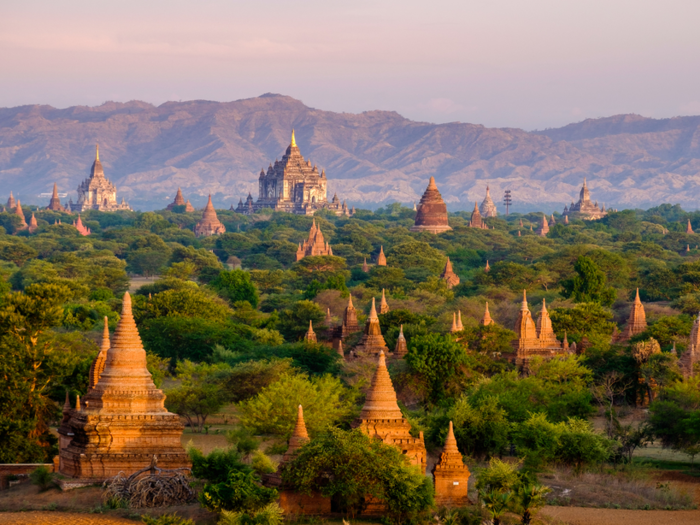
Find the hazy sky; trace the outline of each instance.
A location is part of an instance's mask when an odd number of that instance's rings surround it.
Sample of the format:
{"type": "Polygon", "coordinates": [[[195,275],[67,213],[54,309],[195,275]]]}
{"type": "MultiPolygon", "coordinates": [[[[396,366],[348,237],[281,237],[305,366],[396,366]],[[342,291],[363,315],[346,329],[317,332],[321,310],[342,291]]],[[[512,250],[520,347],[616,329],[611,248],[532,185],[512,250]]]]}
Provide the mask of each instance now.
{"type": "Polygon", "coordinates": [[[373,1],[293,0],[116,0],[0,0],[0,107],[39,103],[61,107],[137,99],[159,104],[168,100],[205,99],[227,101],[273,92],[292,96],[315,108],[338,111],[395,110],[409,118],[434,122],[464,121],[487,125],[538,129],[619,113],[636,113],[657,118],[700,113],[700,0],[400,0],[373,1]]]}

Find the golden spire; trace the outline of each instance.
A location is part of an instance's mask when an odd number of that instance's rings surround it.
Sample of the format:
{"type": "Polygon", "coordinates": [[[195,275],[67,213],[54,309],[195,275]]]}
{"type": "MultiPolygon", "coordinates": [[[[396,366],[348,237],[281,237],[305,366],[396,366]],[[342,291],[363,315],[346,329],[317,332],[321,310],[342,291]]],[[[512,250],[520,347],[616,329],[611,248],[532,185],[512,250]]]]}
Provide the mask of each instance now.
{"type": "Polygon", "coordinates": [[[448,434],[446,439],[444,448],[442,453],[459,453],[455,436],[453,430],[453,424],[450,420],[449,425],[448,434]]]}
{"type": "Polygon", "coordinates": [[[368,320],[378,320],[378,318],[375,305],[375,299],[373,296],[372,300],[371,309],[368,318],[368,320]]]}
{"type": "Polygon", "coordinates": [[[305,443],[309,441],[309,437],[303,416],[303,410],[302,405],[298,405],[298,412],[295,427],[289,440],[289,446],[287,451],[283,457],[283,461],[287,461],[293,457],[296,451],[302,447],[305,443]]]}
{"type": "Polygon", "coordinates": [[[291,147],[297,147],[296,141],[295,138],[295,132],[293,128],[291,138],[291,147]]]}
{"type": "Polygon", "coordinates": [[[385,353],[381,351],[379,357],[377,369],[372,379],[370,388],[366,396],[366,400],[360,415],[360,420],[371,420],[375,419],[384,420],[397,420],[404,419],[397,402],[397,398],[386,365],[385,353]]]}
{"type": "Polygon", "coordinates": [[[99,161],[99,145],[97,142],[96,147],[96,159],[94,160],[99,161]]]}

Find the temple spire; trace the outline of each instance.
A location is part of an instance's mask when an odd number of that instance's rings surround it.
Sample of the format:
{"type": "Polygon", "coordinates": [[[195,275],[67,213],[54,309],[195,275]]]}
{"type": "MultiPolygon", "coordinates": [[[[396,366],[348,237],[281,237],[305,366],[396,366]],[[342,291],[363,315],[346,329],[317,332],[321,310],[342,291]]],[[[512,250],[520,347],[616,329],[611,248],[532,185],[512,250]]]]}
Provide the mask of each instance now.
{"type": "Polygon", "coordinates": [[[490,315],[489,309],[488,302],[486,302],[484,315],[480,323],[483,326],[487,326],[493,324],[494,322],[490,315]]]}
{"type": "Polygon", "coordinates": [[[295,132],[293,128],[291,138],[291,147],[297,147],[297,144],[295,138],[295,132]]]}
{"type": "Polygon", "coordinates": [[[99,145],[100,144],[96,143],[96,154],[95,161],[99,162],[99,145]]]}
{"type": "Polygon", "coordinates": [[[385,354],[382,350],[379,355],[377,370],[372,379],[370,388],[366,396],[366,400],[361,412],[360,419],[365,420],[402,420],[403,416],[397,402],[397,399],[386,364],[385,354]]]}
{"type": "Polygon", "coordinates": [[[448,434],[446,439],[444,448],[443,452],[448,453],[459,453],[456,440],[453,429],[453,422],[450,420],[449,425],[448,434]]]}
{"type": "Polygon", "coordinates": [[[283,457],[283,462],[285,462],[292,458],[296,451],[300,449],[305,443],[309,441],[309,437],[304,419],[302,406],[301,403],[298,407],[298,411],[295,426],[289,440],[289,446],[283,457]]]}

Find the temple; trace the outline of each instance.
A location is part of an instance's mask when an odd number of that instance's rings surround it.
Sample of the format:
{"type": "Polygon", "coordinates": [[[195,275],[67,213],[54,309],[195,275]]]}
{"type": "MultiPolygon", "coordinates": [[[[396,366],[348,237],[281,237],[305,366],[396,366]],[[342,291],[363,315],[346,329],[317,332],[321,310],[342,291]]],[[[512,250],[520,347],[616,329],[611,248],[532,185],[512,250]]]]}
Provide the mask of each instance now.
{"type": "Polygon", "coordinates": [[[624,330],[615,338],[613,342],[618,343],[625,343],[630,340],[630,338],[645,331],[647,327],[646,317],[644,307],[640,300],[639,289],[637,289],[635,299],[632,305],[629,318],[624,330]]]}
{"type": "Polygon", "coordinates": [[[293,458],[298,450],[307,442],[309,441],[309,437],[303,416],[303,410],[302,405],[298,405],[298,411],[297,418],[294,429],[291,436],[290,436],[288,448],[283,456],[282,461],[287,462],[293,458]]]}
{"type": "Polygon", "coordinates": [[[687,221],[686,232],[686,234],[694,234],[694,232],[689,218],[687,221]]]}
{"type": "Polygon", "coordinates": [[[16,230],[17,231],[28,229],[28,227],[25,216],[23,212],[21,207],[21,203],[19,199],[17,199],[15,209],[14,214],[20,218],[20,223],[16,230]]]}
{"type": "Polygon", "coordinates": [[[477,204],[475,201],[475,205],[470,219],[469,226],[470,228],[487,229],[489,228],[483,220],[477,204]]]}
{"type": "Polygon", "coordinates": [[[381,314],[385,314],[389,312],[390,308],[386,300],[385,294],[385,290],[383,288],[382,291],[382,297],[380,303],[380,308],[379,313],[381,314]]]}
{"type": "Polygon", "coordinates": [[[376,309],[374,297],[372,299],[371,309],[367,318],[362,338],[355,348],[355,353],[361,355],[377,355],[381,353],[388,353],[388,348],[382,334],[376,309]]]}
{"type": "Polygon", "coordinates": [[[486,302],[484,315],[479,324],[483,326],[488,326],[492,324],[495,324],[494,320],[491,318],[488,305],[488,302],[486,302]]]}
{"type": "Polygon", "coordinates": [[[330,209],[338,215],[350,215],[346,204],[340,205],[339,199],[329,203],[327,199],[327,178],[324,171],[319,172],[318,168],[302,156],[296,142],[293,130],[291,141],[281,161],[275,161],[274,165],[270,164],[267,171],[261,170],[259,178],[259,198],[251,207],[240,203],[236,211],[245,214],[249,214],[267,207],[273,210],[305,215],[312,215],[317,211],[324,208],[330,209]]]}
{"type": "Polygon", "coordinates": [[[96,156],[92,166],[89,178],[85,179],[77,188],[78,198],[78,203],[71,203],[71,210],[80,212],[88,210],[109,211],[132,210],[123,198],[121,203],[117,202],[116,187],[112,182],[105,177],[103,168],[99,158],[99,145],[96,148],[96,156]]]}
{"type": "Polygon", "coordinates": [[[59,198],[57,189],[57,185],[58,184],[54,183],[52,196],[48,205],[46,209],[58,212],[64,212],[68,211],[64,207],[60,202],[60,198],[59,198]]]}
{"type": "Polygon", "coordinates": [[[572,202],[569,208],[565,206],[562,215],[587,220],[592,220],[599,219],[608,214],[604,207],[601,209],[596,201],[595,203],[591,202],[590,195],[587,185],[586,178],[584,178],[583,185],[580,191],[580,197],[577,203],[572,202]]]}
{"type": "Polygon", "coordinates": [[[450,331],[450,333],[456,333],[464,330],[464,327],[461,318],[461,310],[457,312],[453,312],[453,322],[450,331]]]}
{"type": "Polygon", "coordinates": [[[200,237],[210,236],[223,234],[226,231],[224,225],[219,220],[211,200],[211,195],[209,195],[207,204],[203,212],[202,219],[195,225],[194,230],[195,236],[200,237]]]}
{"type": "Polygon", "coordinates": [[[90,228],[85,227],[83,223],[82,222],[80,214],[79,214],[78,218],[73,223],[73,225],[82,236],[87,236],[91,234],[91,232],[90,228]]]}
{"type": "Polygon", "coordinates": [[[467,506],[470,502],[467,494],[470,471],[463,461],[462,455],[459,451],[454,434],[452,421],[450,421],[445,445],[439,460],[435,465],[432,471],[435,490],[435,502],[437,506],[458,507],[467,506]]]}
{"type": "Polygon", "coordinates": [[[405,337],[403,333],[403,325],[400,326],[400,331],[398,336],[396,345],[394,351],[394,356],[400,358],[404,357],[408,352],[407,343],[405,337]]]}
{"type": "MultiPolygon", "coordinates": [[[[698,371],[698,363],[700,363],[700,313],[694,321],[690,336],[690,339],[686,349],[679,360],[679,367],[684,377],[687,378],[694,376],[698,371]]],[[[674,352],[675,350],[675,342],[674,344],[674,352]]]]}
{"type": "Polygon", "coordinates": [[[422,474],[426,473],[426,451],[422,431],[419,438],[412,437],[410,433],[411,425],[403,416],[397,404],[397,398],[386,365],[386,359],[383,351],[379,353],[378,366],[366,396],[366,400],[359,417],[353,425],[372,438],[376,438],[387,444],[396,446],[408,459],[410,464],[420,467],[422,474]]]}
{"type": "Polygon", "coordinates": [[[312,321],[310,319],[309,323],[309,327],[304,337],[304,341],[308,343],[316,343],[317,341],[317,337],[313,329],[312,321]]]}
{"type": "Polygon", "coordinates": [[[496,217],[498,214],[496,206],[493,201],[490,195],[490,190],[488,185],[486,191],[486,195],[480,206],[480,215],[484,218],[496,217]]]}
{"type": "Polygon", "coordinates": [[[230,209],[238,213],[246,215],[251,215],[255,212],[255,208],[254,201],[250,192],[249,192],[245,202],[245,204],[241,198],[239,201],[237,208],[234,209],[232,204],[230,209]]]}
{"type": "Polygon", "coordinates": [[[314,218],[308,239],[303,241],[303,244],[299,244],[296,254],[296,262],[308,256],[333,256],[332,248],[325,241],[319,225],[317,228],[314,218]]]}
{"type": "Polygon", "coordinates": [[[453,271],[452,265],[448,256],[447,259],[446,264],[443,271],[440,276],[440,279],[445,281],[448,289],[452,288],[460,283],[460,278],[453,271]]]}
{"type": "Polygon", "coordinates": [[[185,212],[194,212],[195,210],[188,199],[186,202],[181,191],[181,187],[178,187],[177,193],[175,198],[173,202],[166,207],[167,210],[171,210],[177,206],[185,206],[185,212]]]}
{"type": "Polygon", "coordinates": [[[12,191],[11,190],[10,196],[7,201],[6,206],[7,210],[16,208],[17,203],[13,195],[12,191]]]}
{"type": "Polygon", "coordinates": [[[387,266],[387,262],[386,257],[383,251],[383,246],[380,246],[380,252],[379,252],[376,265],[379,266],[387,266]]]}
{"type": "Polygon", "coordinates": [[[545,236],[550,232],[549,227],[546,215],[543,215],[541,223],[536,233],[540,236],[545,236]]]}
{"type": "Polygon", "coordinates": [[[167,468],[190,467],[189,459],[181,444],[182,424],[178,415],[168,412],[164,406],[165,395],[155,386],[146,365],[146,355],[132,314],[131,299],[128,292],[124,296],[121,317],[109,347],[104,339],[96,361],[91,368],[91,386],[84,398],[78,401],[74,409],[64,407],[64,418],[59,429],[59,473],[73,478],[102,480],[123,472],[126,476],[149,465],[155,455],[160,467],[167,468]],[[100,359],[104,359],[104,367],[101,371],[100,359]]]}
{"type": "Polygon", "coordinates": [[[521,369],[526,370],[529,360],[533,357],[538,356],[547,358],[564,354],[562,343],[558,341],[552,327],[551,321],[543,299],[541,312],[536,325],[532,317],[527,302],[526,292],[524,289],[522,305],[516,322],[515,331],[518,338],[510,342],[516,354],[512,358],[521,369]]]}
{"type": "Polygon", "coordinates": [[[431,176],[427,187],[418,205],[414,225],[410,230],[416,232],[427,232],[437,234],[453,229],[449,226],[446,205],[436,185],[434,177],[431,176]]]}

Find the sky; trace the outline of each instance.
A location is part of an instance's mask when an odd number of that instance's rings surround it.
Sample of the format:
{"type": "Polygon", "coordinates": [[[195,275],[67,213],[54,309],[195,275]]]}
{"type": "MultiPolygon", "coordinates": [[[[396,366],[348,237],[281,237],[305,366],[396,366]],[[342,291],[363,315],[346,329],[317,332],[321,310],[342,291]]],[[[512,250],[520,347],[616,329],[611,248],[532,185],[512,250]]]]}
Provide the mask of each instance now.
{"type": "Polygon", "coordinates": [[[119,0],[113,3],[99,0],[0,0],[0,108],[39,103],[60,107],[137,99],[156,104],[171,100],[203,99],[225,101],[254,97],[269,92],[290,95],[317,109],[358,113],[370,110],[393,110],[411,119],[439,123],[459,121],[494,127],[518,127],[529,130],[556,127],[591,118],[630,112],[656,118],[700,114],[700,1],[696,0],[383,0],[247,0],[119,0]]]}

